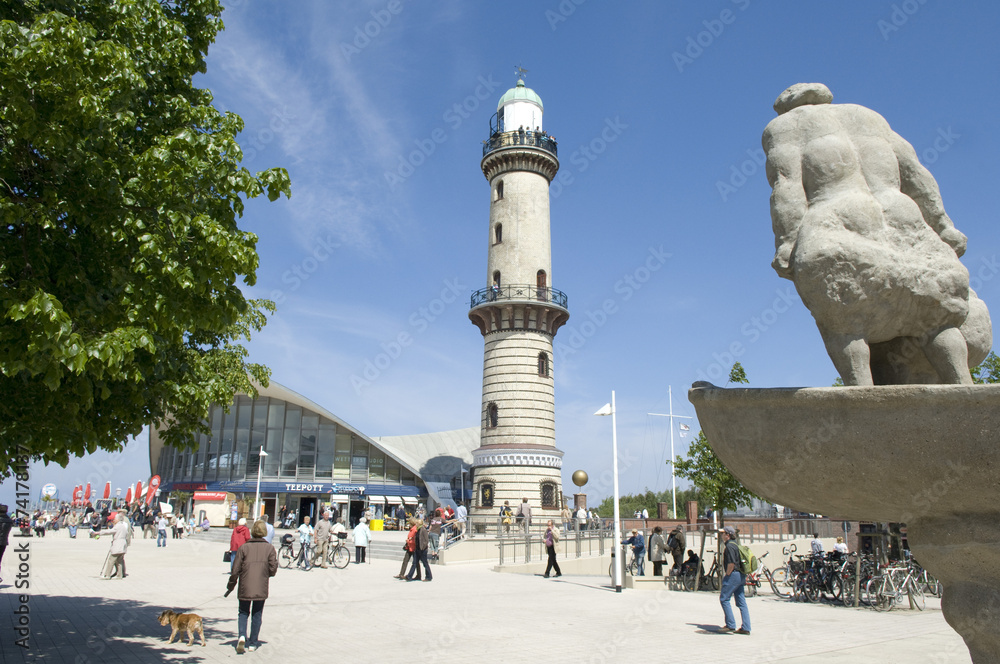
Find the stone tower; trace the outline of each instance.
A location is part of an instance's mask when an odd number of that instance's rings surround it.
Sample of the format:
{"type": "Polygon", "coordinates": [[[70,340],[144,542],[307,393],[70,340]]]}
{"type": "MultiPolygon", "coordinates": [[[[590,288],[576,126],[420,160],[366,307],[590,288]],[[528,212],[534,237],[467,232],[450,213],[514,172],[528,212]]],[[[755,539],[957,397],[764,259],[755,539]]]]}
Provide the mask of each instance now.
{"type": "Polygon", "coordinates": [[[543,103],[537,94],[520,80],[500,98],[496,115],[491,119],[489,140],[484,141],[481,168],[490,185],[488,252],[485,286],[472,294],[469,317],[485,337],[480,447],[473,452],[473,497],[469,512],[474,515],[496,515],[506,499],[516,511],[523,498],[528,498],[534,523],[558,516],[562,501],[561,471],[562,452],[555,447],[553,337],[569,317],[566,294],[553,288],[550,245],[549,186],[559,167],[556,142],[542,130],[543,103]]]}

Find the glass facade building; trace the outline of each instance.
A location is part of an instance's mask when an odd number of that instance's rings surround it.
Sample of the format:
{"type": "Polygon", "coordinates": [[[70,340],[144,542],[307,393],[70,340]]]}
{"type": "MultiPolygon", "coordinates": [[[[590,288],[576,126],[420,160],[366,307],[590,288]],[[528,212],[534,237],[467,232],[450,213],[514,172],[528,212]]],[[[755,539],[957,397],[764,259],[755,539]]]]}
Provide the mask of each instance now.
{"type": "MultiPolygon", "coordinates": [[[[255,399],[239,394],[227,412],[220,404],[211,407],[209,418],[210,435],[199,434],[197,450],[179,450],[162,444],[157,430],[150,431],[151,474],[161,476],[161,491],[211,492],[233,494],[235,500],[251,502],[256,491],[259,467],[261,496],[265,511],[273,518],[283,506],[300,517],[308,514],[314,518],[322,505],[332,504],[354,523],[367,511],[375,518],[399,504],[414,507],[419,503],[441,504],[459,499],[461,491],[450,491],[454,479],[461,480],[461,469],[445,478],[444,489],[438,472],[426,484],[420,470],[435,466],[433,457],[440,453],[431,446],[394,449],[393,445],[368,437],[318,405],[274,382],[255,399]]],[[[420,438],[433,440],[435,434],[426,434],[420,438]]],[[[455,455],[454,443],[446,451],[455,455]]],[[[471,441],[466,446],[470,451],[476,445],[471,441]]]]}

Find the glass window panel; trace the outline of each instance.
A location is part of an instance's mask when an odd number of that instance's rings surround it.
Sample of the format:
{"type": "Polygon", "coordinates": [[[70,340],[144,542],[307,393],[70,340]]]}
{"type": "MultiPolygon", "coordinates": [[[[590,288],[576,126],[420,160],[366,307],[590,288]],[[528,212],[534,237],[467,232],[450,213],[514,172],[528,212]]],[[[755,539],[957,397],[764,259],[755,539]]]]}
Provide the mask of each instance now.
{"type": "Polygon", "coordinates": [[[334,479],[350,479],[350,473],[352,442],[352,435],[349,430],[342,428],[338,428],[336,434],[336,442],[333,475],[334,479]]]}
{"type": "Polygon", "coordinates": [[[312,479],[315,465],[315,455],[317,431],[303,431],[300,437],[298,469],[297,477],[312,479]]]}
{"type": "Polygon", "coordinates": [[[293,430],[285,429],[282,440],[283,446],[282,446],[280,470],[279,475],[283,477],[287,476],[294,477],[296,472],[296,467],[298,459],[299,433],[297,430],[293,430]]]}
{"type": "Polygon", "coordinates": [[[210,415],[211,419],[211,429],[214,431],[221,429],[223,418],[223,411],[221,407],[217,405],[211,407],[210,415]]]}
{"type": "MultiPolygon", "coordinates": [[[[246,459],[245,474],[246,478],[251,479],[256,477],[258,470],[258,465],[260,458],[259,451],[265,443],[265,435],[264,431],[255,431],[250,432],[250,443],[246,459]]],[[[262,475],[264,469],[261,469],[262,475]]]]}
{"type": "Polygon", "coordinates": [[[371,445],[369,455],[369,482],[381,483],[384,482],[385,472],[385,462],[386,456],[383,451],[371,445]]]}
{"type": "Polygon", "coordinates": [[[251,421],[251,414],[253,402],[248,397],[240,396],[237,399],[238,408],[237,423],[239,428],[249,429],[251,421]]]}
{"type": "Polygon", "coordinates": [[[351,476],[350,478],[352,482],[368,482],[368,445],[366,442],[355,440],[352,450],[351,465],[351,476]]]}
{"type": "Polygon", "coordinates": [[[272,400],[269,405],[268,410],[268,428],[273,429],[282,429],[284,426],[285,406],[285,402],[282,401],[272,400]]]}
{"type": "Polygon", "coordinates": [[[301,424],[302,411],[300,407],[292,404],[286,404],[285,425],[285,429],[298,429],[301,424]]]}
{"type": "MultiPolygon", "coordinates": [[[[236,442],[231,459],[232,479],[244,479],[241,473],[245,466],[247,461],[250,436],[250,429],[241,427],[236,430],[236,442]]],[[[254,469],[256,472],[256,463],[254,469]]]]}
{"type": "Polygon", "coordinates": [[[225,414],[224,421],[224,428],[231,431],[234,428],[236,420],[236,415],[237,407],[235,403],[229,407],[229,412],[225,414]]]}
{"type": "Polygon", "coordinates": [[[317,429],[319,425],[319,415],[315,414],[310,411],[303,411],[302,420],[302,429],[317,429]]]}
{"type": "Polygon", "coordinates": [[[391,459],[387,459],[385,465],[385,483],[399,484],[400,480],[400,467],[398,463],[391,459]]]}
{"type": "Polygon", "coordinates": [[[228,480],[232,454],[233,454],[234,433],[232,429],[227,428],[223,433],[217,461],[218,469],[217,479],[222,480],[228,480]]]}
{"type": "Polygon", "coordinates": [[[268,398],[264,397],[255,400],[253,414],[253,427],[262,429],[266,427],[268,407],[268,398]]]}
{"type": "Polygon", "coordinates": [[[266,436],[265,451],[269,454],[264,460],[264,469],[263,474],[269,477],[277,477],[280,463],[281,445],[282,430],[278,429],[268,429],[266,436]]]}
{"type": "Polygon", "coordinates": [[[407,485],[414,485],[415,481],[414,475],[405,468],[401,470],[402,484],[407,485]]]}
{"type": "Polygon", "coordinates": [[[331,427],[321,427],[318,434],[317,454],[315,476],[317,479],[324,478],[332,478],[335,445],[336,441],[335,429],[331,427]]]}

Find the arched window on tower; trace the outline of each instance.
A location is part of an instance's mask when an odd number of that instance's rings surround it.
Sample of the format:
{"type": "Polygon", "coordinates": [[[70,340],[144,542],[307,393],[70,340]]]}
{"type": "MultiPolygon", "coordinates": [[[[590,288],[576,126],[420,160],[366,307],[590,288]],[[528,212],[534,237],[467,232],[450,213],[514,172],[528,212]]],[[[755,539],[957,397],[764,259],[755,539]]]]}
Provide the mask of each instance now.
{"type": "Polygon", "coordinates": [[[494,244],[502,243],[502,224],[496,223],[494,230],[494,244]]]}
{"type": "Polygon", "coordinates": [[[498,425],[498,408],[496,402],[490,402],[487,407],[487,428],[496,428],[498,425]]]}
{"type": "Polygon", "coordinates": [[[545,270],[539,270],[536,274],[536,279],[537,299],[540,301],[547,301],[548,297],[547,280],[547,275],[545,270]]]}
{"type": "Polygon", "coordinates": [[[502,180],[497,183],[496,190],[496,196],[495,200],[499,201],[504,198],[504,184],[502,180]]]}
{"type": "Polygon", "coordinates": [[[547,353],[541,352],[538,356],[538,375],[542,377],[549,377],[550,373],[549,361],[549,357],[547,353]]]}
{"type": "Polygon", "coordinates": [[[492,482],[484,481],[479,484],[479,507],[486,508],[492,508],[494,505],[494,485],[492,482]]]}
{"type": "Polygon", "coordinates": [[[542,508],[548,508],[552,509],[558,507],[557,500],[557,485],[553,482],[546,481],[541,483],[540,487],[541,497],[541,504],[542,508]]]}

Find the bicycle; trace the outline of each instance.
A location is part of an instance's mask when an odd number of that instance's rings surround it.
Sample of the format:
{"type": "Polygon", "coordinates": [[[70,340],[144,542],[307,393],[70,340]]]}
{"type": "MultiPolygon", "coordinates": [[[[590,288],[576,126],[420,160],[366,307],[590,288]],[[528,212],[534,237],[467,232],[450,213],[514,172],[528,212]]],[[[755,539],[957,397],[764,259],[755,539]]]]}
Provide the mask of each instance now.
{"type": "MultiPolygon", "coordinates": [[[[634,550],[630,548],[629,551],[629,557],[625,567],[625,573],[634,576],[638,575],[638,564],[634,550]]],[[[614,576],[614,560],[609,565],[609,575],[613,580],[614,576]]]]}
{"type": "Polygon", "coordinates": [[[876,611],[889,611],[898,603],[902,601],[902,596],[908,596],[915,607],[922,611],[925,607],[925,596],[922,586],[918,581],[913,569],[908,567],[888,567],[884,569],[867,583],[865,589],[869,603],[876,611]]]}
{"type": "Polygon", "coordinates": [[[766,579],[775,595],[783,598],[787,598],[791,597],[791,591],[780,591],[777,584],[784,584],[786,577],[787,570],[784,568],[780,568],[774,572],[768,569],[763,561],[767,556],[769,552],[765,552],[759,559],[759,566],[757,571],[746,575],[745,595],[750,596],[755,596],[762,584],[761,579],[766,579]],[[776,572],[781,572],[780,577],[776,576],[776,572]]]}
{"type": "Polygon", "coordinates": [[[685,591],[694,591],[696,586],[696,580],[698,589],[707,589],[713,591],[719,590],[721,588],[719,581],[721,570],[717,559],[713,558],[713,563],[707,575],[705,574],[703,565],[699,562],[697,569],[688,568],[681,577],[681,584],[685,591]],[[701,573],[699,578],[698,573],[701,573]]]}
{"type": "Polygon", "coordinates": [[[330,547],[327,554],[327,559],[328,563],[339,569],[343,569],[350,563],[351,555],[348,549],[344,543],[347,537],[347,533],[338,533],[334,546],[330,547]]]}
{"type": "MultiPolygon", "coordinates": [[[[301,553],[301,547],[297,551],[294,546],[294,537],[290,534],[283,535],[279,549],[277,553],[280,566],[287,569],[297,560],[301,553]]],[[[313,566],[306,555],[306,564],[305,568],[308,572],[313,566]]]]}

